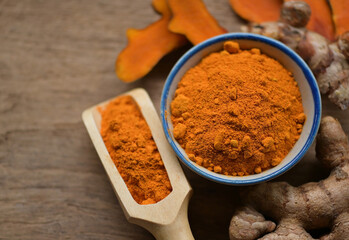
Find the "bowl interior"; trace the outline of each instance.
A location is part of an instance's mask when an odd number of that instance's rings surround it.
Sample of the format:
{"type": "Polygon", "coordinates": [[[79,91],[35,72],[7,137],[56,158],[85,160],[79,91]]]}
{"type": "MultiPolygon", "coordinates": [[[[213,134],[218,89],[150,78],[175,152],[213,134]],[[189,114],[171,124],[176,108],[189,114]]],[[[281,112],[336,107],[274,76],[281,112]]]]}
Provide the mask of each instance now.
{"type": "Polygon", "coordinates": [[[250,184],[257,183],[269,180],[283,173],[292,167],[300,160],[314,140],[316,134],[319,126],[321,113],[321,101],[319,91],[314,76],[304,61],[295,53],[290,49],[278,41],[258,35],[239,33],[221,35],[210,39],[190,49],[176,64],[170,73],[166,81],[163,91],[161,102],[161,117],[165,133],[171,145],[179,157],[185,165],[202,176],[214,181],[233,185],[250,184]],[[196,65],[206,56],[210,53],[222,50],[224,41],[233,40],[239,43],[242,49],[259,48],[265,54],[277,60],[287,69],[292,72],[301,92],[303,108],[307,118],[300,137],[292,149],[279,165],[261,173],[247,176],[227,176],[212,172],[190,161],[186,153],[173,137],[173,127],[170,115],[170,104],[173,98],[178,83],[187,70],[196,65]]]}

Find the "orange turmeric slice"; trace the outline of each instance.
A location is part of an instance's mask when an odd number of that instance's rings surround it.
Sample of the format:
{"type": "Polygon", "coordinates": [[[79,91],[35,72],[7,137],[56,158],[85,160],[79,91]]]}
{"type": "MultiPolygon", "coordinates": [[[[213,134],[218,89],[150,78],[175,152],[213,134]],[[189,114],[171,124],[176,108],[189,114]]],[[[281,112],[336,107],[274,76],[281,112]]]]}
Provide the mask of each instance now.
{"type": "Polygon", "coordinates": [[[279,19],[281,8],[284,0],[229,0],[230,4],[235,12],[242,18],[249,21],[259,23],[263,22],[276,21],[279,19]]]}
{"type": "MultiPolygon", "coordinates": [[[[301,0],[305,2],[310,6],[311,10],[311,17],[307,26],[307,29],[314,31],[322,35],[328,39],[330,40],[334,40],[335,36],[334,26],[332,20],[331,10],[329,5],[328,5],[326,0],[301,0]]],[[[288,1],[293,1],[291,0],[285,0],[288,1]]],[[[337,1],[339,0],[334,0],[337,1]]]]}
{"type": "Polygon", "coordinates": [[[153,67],[157,64],[162,57],[176,48],[185,44],[186,40],[184,36],[179,34],[174,33],[168,30],[168,26],[171,16],[171,12],[167,4],[166,0],[153,0],[153,6],[155,10],[162,14],[162,18],[142,30],[132,29],[128,29],[127,32],[128,44],[125,49],[121,51],[116,61],[115,68],[117,76],[123,81],[127,82],[131,82],[141,78],[151,71],[153,67]]]}
{"type": "Polygon", "coordinates": [[[171,15],[171,11],[168,5],[167,0],[153,0],[152,3],[154,9],[159,13],[163,15],[163,17],[168,17],[170,18],[172,14],[171,15]]]}
{"type": "Polygon", "coordinates": [[[338,36],[347,31],[349,31],[349,0],[329,0],[332,10],[332,17],[335,25],[336,35],[337,36],[338,36]]]}
{"type": "Polygon", "coordinates": [[[168,0],[168,2],[173,14],[173,18],[170,22],[169,27],[170,30],[177,33],[184,34],[189,40],[189,41],[195,45],[211,37],[228,32],[219,25],[212,15],[209,13],[204,4],[201,0],[168,0]]]}

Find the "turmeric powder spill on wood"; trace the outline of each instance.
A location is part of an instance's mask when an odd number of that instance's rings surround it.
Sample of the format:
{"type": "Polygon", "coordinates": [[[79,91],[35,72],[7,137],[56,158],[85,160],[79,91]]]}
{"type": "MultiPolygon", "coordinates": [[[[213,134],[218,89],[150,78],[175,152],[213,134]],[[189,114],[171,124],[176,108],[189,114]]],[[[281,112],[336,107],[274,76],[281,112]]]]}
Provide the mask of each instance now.
{"type": "Polygon", "coordinates": [[[110,102],[107,106],[105,110],[101,110],[102,119],[101,126],[101,134],[108,151],[119,172],[126,184],[132,196],[138,204],[153,204],[165,198],[172,191],[172,187],[162,160],[152,136],[151,132],[136,103],[131,96],[122,96],[110,102]]]}
{"type": "Polygon", "coordinates": [[[284,68],[279,62],[261,53],[259,49],[240,50],[237,42],[228,41],[224,45],[224,51],[213,53],[206,57],[196,66],[187,71],[179,83],[173,100],[171,104],[171,118],[174,126],[173,135],[186,152],[191,160],[211,171],[227,175],[240,176],[258,173],[278,165],[288,153],[300,136],[306,116],[303,111],[302,101],[298,86],[291,73],[284,68]]]}

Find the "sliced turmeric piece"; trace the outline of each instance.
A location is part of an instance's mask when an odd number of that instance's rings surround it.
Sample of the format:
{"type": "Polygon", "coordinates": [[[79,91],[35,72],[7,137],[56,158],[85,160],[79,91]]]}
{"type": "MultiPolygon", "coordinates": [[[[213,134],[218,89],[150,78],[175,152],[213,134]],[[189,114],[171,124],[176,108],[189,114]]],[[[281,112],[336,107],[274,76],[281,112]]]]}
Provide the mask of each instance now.
{"type": "Polygon", "coordinates": [[[117,76],[123,81],[127,82],[131,82],[141,78],[151,71],[151,70],[158,62],[162,57],[176,48],[186,44],[185,36],[169,31],[168,26],[171,16],[171,12],[167,4],[166,0],[153,0],[153,6],[155,10],[162,14],[162,18],[142,30],[132,29],[128,29],[127,32],[128,44],[125,49],[121,51],[116,61],[115,67],[117,76]]]}
{"type": "MultiPolygon", "coordinates": [[[[335,34],[334,27],[332,19],[331,10],[326,0],[301,0],[305,2],[310,6],[311,10],[311,16],[309,22],[307,26],[307,29],[314,31],[324,36],[325,37],[330,40],[334,40],[335,38],[335,34]]],[[[291,0],[284,0],[287,1],[293,1],[291,0]]]]}
{"type": "Polygon", "coordinates": [[[272,21],[276,21],[279,19],[281,7],[283,3],[283,0],[229,0],[230,4],[235,12],[242,18],[248,21],[253,22],[259,23],[272,21]]]}
{"type": "Polygon", "coordinates": [[[163,15],[163,17],[171,17],[171,11],[168,5],[167,0],[153,0],[152,3],[154,9],[159,13],[163,15]]]}
{"type": "Polygon", "coordinates": [[[338,36],[347,31],[349,31],[349,0],[329,0],[332,10],[332,16],[335,26],[336,36],[338,36]]]}
{"type": "Polygon", "coordinates": [[[209,13],[204,4],[201,0],[168,0],[168,2],[173,14],[173,18],[170,22],[169,27],[170,30],[177,33],[184,34],[189,40],[189,41],[195,45],[211,37],[228,32],[219,25],[212,15],[209,13]]]}

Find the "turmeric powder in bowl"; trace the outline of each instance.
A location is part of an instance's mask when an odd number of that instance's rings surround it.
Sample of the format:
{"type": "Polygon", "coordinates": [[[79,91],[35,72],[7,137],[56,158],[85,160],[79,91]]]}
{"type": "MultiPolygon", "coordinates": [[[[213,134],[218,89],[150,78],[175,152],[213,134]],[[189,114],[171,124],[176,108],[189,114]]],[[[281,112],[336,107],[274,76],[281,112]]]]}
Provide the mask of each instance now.
{"type": "Polygon", "coordinates": [[[224,51],[212,53],[206,57],[196,66],[188,70],[179,83],[171,104],[171,119],[173,123],[173,135],[192,161],[214,172],[234,176],[243,176],[259,173],[278,165],[292,148],[300,136],[306,117],[303,110],[301,94],[291,72],[287,70],[277,61],[261,53],[260,49],[241,50],[238,43],[228,40],[224,45],[224,51]]]}

